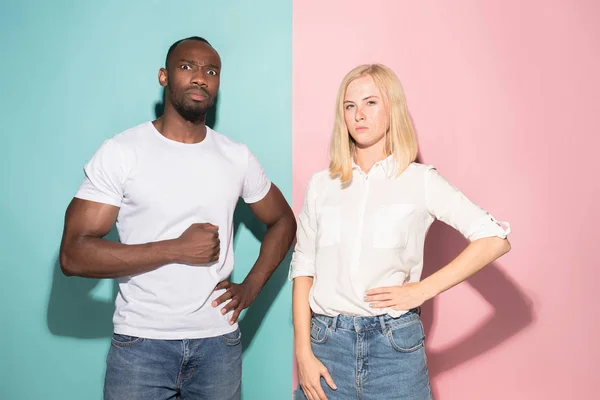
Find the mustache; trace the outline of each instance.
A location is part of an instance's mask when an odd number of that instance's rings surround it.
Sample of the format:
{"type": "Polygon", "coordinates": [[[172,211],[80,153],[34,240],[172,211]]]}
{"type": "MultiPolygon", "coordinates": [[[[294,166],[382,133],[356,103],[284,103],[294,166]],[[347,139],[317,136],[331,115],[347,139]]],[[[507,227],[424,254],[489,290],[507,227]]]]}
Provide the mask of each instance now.
{"type": "Polygon", "coordinates": [[[192,87],[186,90],[186,92],[198,93],[200,92],[209,97],[209,93],[204,88],[199,86],[194,86],[196,87],[192,87]]]}

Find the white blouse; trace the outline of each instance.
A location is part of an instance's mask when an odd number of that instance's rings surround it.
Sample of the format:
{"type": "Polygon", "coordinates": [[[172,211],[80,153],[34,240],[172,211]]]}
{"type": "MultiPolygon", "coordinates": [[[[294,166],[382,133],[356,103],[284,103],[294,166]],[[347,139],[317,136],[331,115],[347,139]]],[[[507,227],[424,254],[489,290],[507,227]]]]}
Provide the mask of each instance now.
{"type": "Polygon", "coordinates": [[[302,210],[298,222],[297,240],[290,269],[290,279],[300,276],[315,277],[309,295],[309,303],[313,312],[329,316],[340,314],[359,316],[371,316],[385,314],[396,317],[406,312],[389,309],[372,309],[364,299],[365,291],[372,288],[419,281],[422,273],[424,244],[427,231],[434,220],[438,219],[455,228],[469,241],[494,236],[506,238],[510,231],[510,226],[504,222],[505,227],[489,214],[472,202],[438,173],[434,167],[416,163],[411,163],[400,176],[395,176],[396,165],[391,156],[374,165],[367,174],[354,164],[352,183],[346,188],[342,188],[339,179],[331,179],[327,170],[316,173],[309,181],[302,210]]]}

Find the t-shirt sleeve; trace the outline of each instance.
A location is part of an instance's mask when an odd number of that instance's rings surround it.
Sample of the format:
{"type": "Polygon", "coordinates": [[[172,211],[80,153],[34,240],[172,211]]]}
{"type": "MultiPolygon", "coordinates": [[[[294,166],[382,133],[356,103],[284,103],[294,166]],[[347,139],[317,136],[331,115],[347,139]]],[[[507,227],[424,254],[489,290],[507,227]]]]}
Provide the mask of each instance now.
{"type": "Polygon", "coordinates": [[[247,204],[255,203],[263,199],[269,191],[271,186],[271,182],[267,177],[266,173],[256,157],[248,149],[248,158],[245,176],[242,191],[242,197],[247,204]]]}
{"type": "Polygon", "coordinates": [[[109,204],[120,208],[123,196],[123,191],[124,173],[125,169],[123,153],[118,143],[113,139],[107,139],[100,147],[84,167],[85,178],[75,196],[80,199],[109,204]]]}

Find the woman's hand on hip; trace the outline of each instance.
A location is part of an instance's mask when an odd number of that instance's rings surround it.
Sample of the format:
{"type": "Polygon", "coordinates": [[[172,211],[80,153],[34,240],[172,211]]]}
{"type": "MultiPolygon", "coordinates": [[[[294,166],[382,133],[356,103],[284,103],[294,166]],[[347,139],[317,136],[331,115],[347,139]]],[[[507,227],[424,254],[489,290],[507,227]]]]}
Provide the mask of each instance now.
{"type": "Polygon", "coordinates": [[[424,302],[430,298],[425,289],[419,282],[412,282],[400,286],[380,287],[371,289],[366,291],[364,300],[369,303],[371,307],[379,309],[390,308],[401,311],[407,311],[421,306],[424,302]]]}

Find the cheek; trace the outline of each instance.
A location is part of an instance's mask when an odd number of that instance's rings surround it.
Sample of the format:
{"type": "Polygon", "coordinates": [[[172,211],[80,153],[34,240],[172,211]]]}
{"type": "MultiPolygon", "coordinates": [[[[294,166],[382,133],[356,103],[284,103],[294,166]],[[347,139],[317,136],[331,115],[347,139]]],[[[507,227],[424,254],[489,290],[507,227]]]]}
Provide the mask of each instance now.
{"type": "Polygon", "coordinates": [[[344,120],[346,124],[346,125],[350,130],[353,126],[354,120],[350,112],[349,111],[345,111],[344,116],[344,120]]]}
{"type": "Polygon", "coordinates": [[[386,112],[383,108],[377,108],[374,112],[372,116],[374,122],[378,127],[382,129],[386,129],[389,124],[389,118],[386,112]]]}

